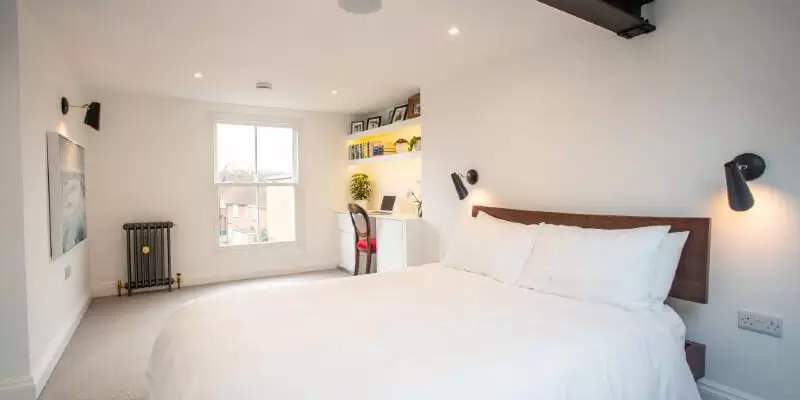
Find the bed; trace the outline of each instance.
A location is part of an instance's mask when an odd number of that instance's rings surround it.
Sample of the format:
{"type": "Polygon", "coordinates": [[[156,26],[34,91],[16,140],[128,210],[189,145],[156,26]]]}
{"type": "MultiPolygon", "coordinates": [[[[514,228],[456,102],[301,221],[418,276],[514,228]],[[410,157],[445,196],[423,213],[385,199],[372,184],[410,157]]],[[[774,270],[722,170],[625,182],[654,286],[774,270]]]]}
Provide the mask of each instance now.
{"type": "MultiPolygon", "coordinates": [[[[608,305],[584,302],[499,283],[487,277],[434,264],[391,272],[334,280],[293,287],[240,289],[198,299],[174,314],[156,341],[147,371],[150,400],[283,399],[399,399],[699,400],[698,392],[683,353],[685,328],[680,318],[668,306],[636,312],[608,305]]],[[[687,300],[702,302],[708,291],[700,280],[707,276],[708,219],[669,219],[675,228],[692,231],[672,291],[687,300]]],[[[475,212],[482,211],[513,220],[530,224],[570,215],[476,207],[475,212]]],[[[620,228],[643,226],[654,221],[627,219],[635,217],[599,217],[620,228]]],[[[612,228],[589,215],[573,224],[612,228]]]]}

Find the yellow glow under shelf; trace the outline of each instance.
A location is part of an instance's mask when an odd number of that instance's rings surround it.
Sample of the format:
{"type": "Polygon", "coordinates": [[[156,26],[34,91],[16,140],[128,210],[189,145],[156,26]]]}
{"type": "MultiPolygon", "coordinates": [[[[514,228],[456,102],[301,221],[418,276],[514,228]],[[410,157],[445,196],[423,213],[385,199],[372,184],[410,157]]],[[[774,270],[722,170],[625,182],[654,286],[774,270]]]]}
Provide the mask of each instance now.
{"type": "Polygon", "coordinates": [[[422,117],[417,118],[379,127],[352,135],[348,135],[345,137],[348,145],[356,144],[360,143],[380,141],[387,145],[391,144],[393,146],[395,140],[402,138],[409,140],[414,136],[422,136],[422,128],[421,130],[422,117]]]}
{"type": "Polygon", "coordinates": [[[412,151],[414,152],[409,152],[392,154],[380,156],[376,156],[348,161],[349,165],[359,165],[377,163],[387,162],[411,159],[417,159],[422,157],[422,151],[412,151]]]}

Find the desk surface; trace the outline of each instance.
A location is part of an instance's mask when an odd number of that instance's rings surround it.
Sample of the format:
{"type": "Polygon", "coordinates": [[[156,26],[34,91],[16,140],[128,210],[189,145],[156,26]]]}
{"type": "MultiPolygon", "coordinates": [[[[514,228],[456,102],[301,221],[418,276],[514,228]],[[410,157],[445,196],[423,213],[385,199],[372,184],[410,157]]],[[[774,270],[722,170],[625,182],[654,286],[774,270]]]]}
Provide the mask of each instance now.
{"type": "MultiPolygon", "coordinates": [[[[420,220],[419,216],[412,214],[403,214],[399,213],[387,214],[383,214],[367,213],[372,218],[380,219],[403,220],[420,220]]],[[[345,211],[338,211],[338,213],[343,214],[349,214],[345,211]]]]}

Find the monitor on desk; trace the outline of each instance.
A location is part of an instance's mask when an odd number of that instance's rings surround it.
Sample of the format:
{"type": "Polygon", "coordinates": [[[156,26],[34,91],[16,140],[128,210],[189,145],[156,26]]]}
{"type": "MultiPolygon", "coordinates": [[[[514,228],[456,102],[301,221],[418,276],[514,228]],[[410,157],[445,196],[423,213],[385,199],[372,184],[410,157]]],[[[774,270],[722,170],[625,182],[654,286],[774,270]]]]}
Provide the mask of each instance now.
{"type": "Polygon", "coordinates": [[[396,200],[396,196],[383,196],[381,204],[380,210],[373,211],[373,213],[378,214],[392,214],[396,200]]]}

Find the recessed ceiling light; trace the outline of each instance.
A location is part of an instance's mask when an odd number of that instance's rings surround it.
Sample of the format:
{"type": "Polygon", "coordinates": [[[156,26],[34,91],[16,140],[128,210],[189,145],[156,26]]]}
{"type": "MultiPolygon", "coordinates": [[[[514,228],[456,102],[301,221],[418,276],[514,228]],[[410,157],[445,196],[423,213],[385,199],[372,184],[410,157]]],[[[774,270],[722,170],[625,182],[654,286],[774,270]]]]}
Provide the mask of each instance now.
{"type": "Polygon", "coordinates": [[[199,79],[203,77],[203,74],[199,72],[197,72],[193,74],[194,78],[195,78],[199,79]]]}
{"type": "Polygon", "coordinates": [[[458,27],[454,26],[448,30],[448,33],[452,36],[456,36],[460,34],[460,30],[458,27]]]}
{"type": "Polygon", "coordinates": [[[339,93],[339,91],[334,89],[334,90],[331,91],[331,94],[334,95],[338,95],[339,93]]]}
{"type": "Polygon", "coordinates": [[[381,10],[383,5],[382,4],[382,0],[338,0],[339,7],[350,13],[355,14],[370,14],[381,10]]]}

